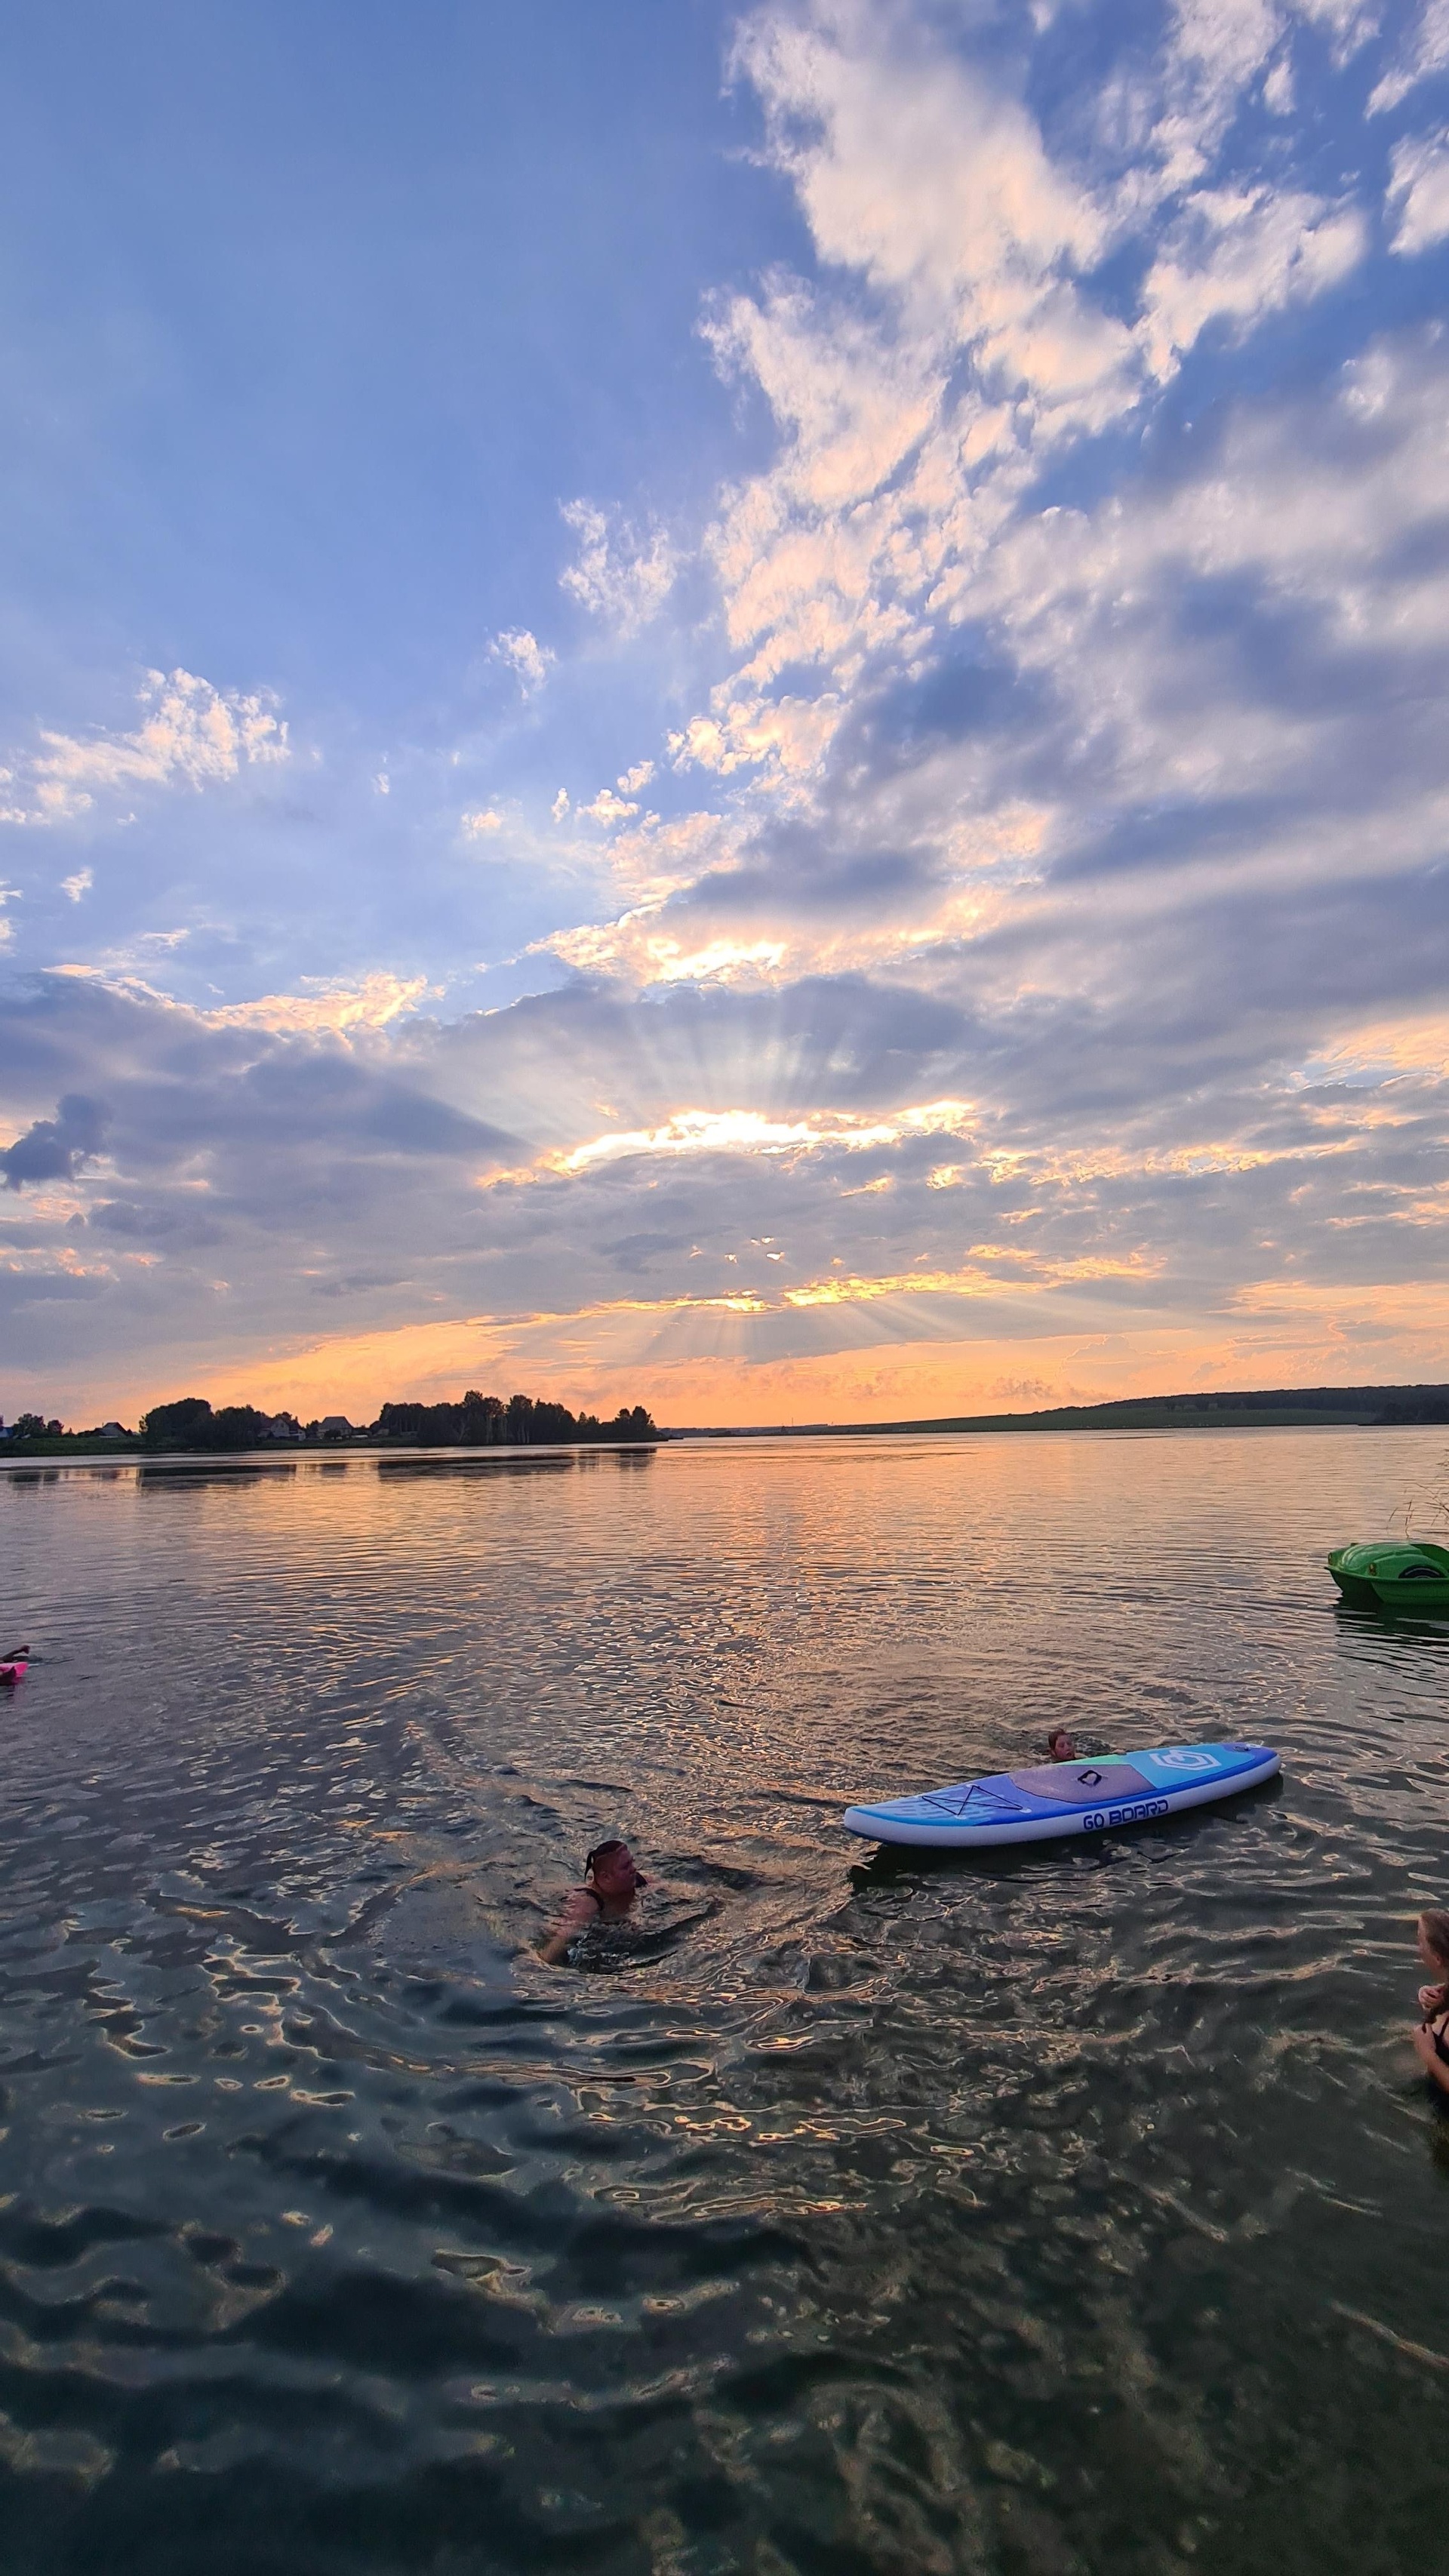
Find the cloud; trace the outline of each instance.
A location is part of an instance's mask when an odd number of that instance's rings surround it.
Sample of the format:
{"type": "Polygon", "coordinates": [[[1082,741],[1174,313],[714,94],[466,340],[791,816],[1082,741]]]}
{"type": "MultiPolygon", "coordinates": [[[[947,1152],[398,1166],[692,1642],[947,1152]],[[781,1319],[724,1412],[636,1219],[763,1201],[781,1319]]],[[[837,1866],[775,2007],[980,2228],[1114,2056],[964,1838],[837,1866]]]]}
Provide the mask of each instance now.
{"type": "Polygon", "coordinates": [[[1027,108],[906,12],[821,0],[796,12],[760,11],[742,27],[734,64],[764,105],[770,159],[793,185],[823,268],[814,282],[776,271],[760,295],[736,295],[711,307],[703,328],[721,369],[762,392],[782,437],[776,462],[729,493],[707,541],[737,667],[670,737],[671,756],[801,808],[832,758],[853,697],[884,666],[909,669],[930,656],[943,607],[968,597],[1035,481],[1072,447],[1129,420],[1213,328],[1240,339],[1277,311],[1328,295],[1363,259],[1369,238],[1361,211],[1263,173],[1211,172],[1239,103],[1278,43],[1281,21],[1268,5],[1181,9],[1136,113],[1137,144],[1108,183],[1053,155],[1027,108]],[[1095,285],[1103,258],[1150,245],[1132,311],[1095,285]]]}
{"type": "Polygon", "coordinates": [[[562,504],[562,516],[579,540],[578,559],[559,576],[562,588],[593,616],[603,621],[621,640],[634,636],[660,610],[673,586],[678,570],[677,557],[664,531],[653,521],[642,531],[585,499],[562,504]]]}
{"type": "Polygon", "coordinates": [[[303,979],[310,988],[299,994],[276,994],[239,1004],[221,1006],[198,1015],[209,1026],[289,1031],[338,1032],[382,1029],[417,1007],[430,989],[424,976],[407,978],[376,970],[355,986],[325,984],[316,979],[303,979]]]}
{"type": "Polygon", "coordinates": [[[465,833],[474,838],[490,836],[503,830],[503,818],[492,808],[465,811],[461,817],[461,826],[465,833]]]}
{"type": "Polygon", "coordinates": [[[627,1156],[658,1154],[673,1156],[736,1152],[774,1156],[837,1148],[851,1153],[897,1143],[903,1135],[968,1133],[973,1121],[969,1104],[962,1102],[940,1102],[904,1110],[888,1120],[813,1113],[794,1119],[770,1119],[753,1110],[679,1111],[660,1129],[607,1134],[588,1140],[558,1159],[560,1170],[576,1172],[627,1156]]]}
{"type": "Polygon", "coordinates": [[[43,748],[22,765],[30,802],[7,812],[1,819],[41,824],[67,823],[90,811],[98,797],[132,792],[136,787],[184,785],[196,790],[235,779],[244,767],[279,763],[289,757],[288,726],[276,714],[276,702],[269,692],[219,691],[208,681],[178,668],[169,675],[149,671],[137,696],[146,713],[140,726],[126,734],[97,729],[84,737],[43,729],[39,735],[43,748]]]}
{"type": "Polygon", "coordinates": [[[639,813],[638,803],[621,800],[609,787],[600,790],[591,802],[578,806],[579,815],[610,827],[639,813]]]}
{"type": "Polygon", "coordinates": [[[108,1120],[105,1105],[78,1093],[62,1097],[55,1118],[35,1121],[24,1134],[0,1152],[0,1169],[4,1172],[6,1189],[19,1192],[26,1183],[72,1178],[101,1153],[108,1120]]]}
{"type": "MultiPolygon", "coordinates": [[[[430,990],[425,977],[402,978],[377,970],[354,986],[306,978],[303,992],[266,995],[244,1002],[184,1013],[198,1026],[210,1029],[255,1029],[276,1032],[341,1032],[383,1028],[415,1008],[430,990]]],[[[165,1011],[181,1008],[138,977],[101,977],[96,969],[71,966],[55,970],[66,977],[104,982],[105,989],[165,1011]]]]}
{"type": "Polygon", "coordinates": [[[528,629],[502,630],[489,645],[489,657],[504,664],[513,671],[525,696],[530,695],[543,685],[556,658],[550,649],[540,645],[534,635],[528,629]]]}
{"type": "Polygon", "coordinates": [[[94,882],[93,871],[89,868],[83,868],[61,880],[61,889],[70,901],[77,904],[86,893],[92,889],[94,882]]]}
{"type": "Polygon", "coordinates": [[[1405,139],[1396,146],[1391,157],[1391,181],[1387,203],[1398,208],[1398,224],[1391,243],[1392,250],[1401,255],[1414,255],[1449,236],[1449,128],[1434,135],[1405,139]]]}
{"type": "Polygon", "coordinates": [[[1369,97],[1367,111],[1370,116],[1391,111],[1419,84],[1449,68],[1449,0],[1424,0],[1393,66],[1384,74],[1369,97]]]}
{"type": "Polygon", "coordinates": [[[1211,323],[1222,322],[1238,334],[1253,328],[1268,313],[1316,297],[1348,275],[1363,258],[1368,233],[1361,212],[1349,206],[1334,207],[1310,195],[1263,186],[1249,190],[1203,190],[1189,198],[1148,278],[1144,292],[1142,334],[1152,372],[1165,378],[1211,323]]]}
{"type": "MultiPolygon", "coordinates": [[[[1307,899],[1297,923],[1259,923],[1211,1045],[1192,1036],[1192,1083],[1163,1078],[1182,1026],[1166,934],[1148,939],[1138,976],[1161,1000],[1145,1015],[1139,992],[978,1007],[842,977],[777,989],[674,991],[643,1003],[580,988],[451,1025],[381,1012],[343,1022],[195,1011],[84,979],[52,979],[0,1028],[0,1092],[50,1083],[63,1096],[17,1136],[24,1224],[0,1262],[8,1351],[36,1389],[71,1344],[67,1302],[84,1291],[90,1371],[130,1385],[149,1351],[147,1392],[216,1344],[215,1278],[228,1279],[226,1344],[232,1375],[285,1371],[279,1349],[373,1348],[405,1318],[454,1317],[437,1348],[490,1350],[576,1387],[631,1370],[650,1399],[675,1369],[744,1368],[734,1418],[757,1418],[750,1373],[874,1349],[892,1386],[912,1343],[957,1350],[958,1385],[978,1343],[998,1374],[1013,1343],[1128,1331],[1139,1351],[1227,1338],[1244,1354],[1307,1348],[1381,1315],[1401,1356],[1429,1329],[1409,1291],[1438,1274],[1449,1228],[1449,1177],[1433,1146],[1449,1091],[1434,1044],[1409,1036],[1384,1070],[1346,1083],[1336,1063],[1309,1061],[1307,899]],[[105,1080],[104,1168],[96,1090],[78,1111],[67,1078],[81,1064],[105,1080]]],[[[1390,907],[1377,961],[1384,982],[1401,942],[1390,907]]],[[[370,1402],[400,1388],[397,1374],[371,1382],[370,1402]]],[[[1364,1041],[1378,1059],[1391,1042],[1376,1025],[1364,1041]]],[[[1195,944],[1219,937],[1205,909],[1195,944]]]]}

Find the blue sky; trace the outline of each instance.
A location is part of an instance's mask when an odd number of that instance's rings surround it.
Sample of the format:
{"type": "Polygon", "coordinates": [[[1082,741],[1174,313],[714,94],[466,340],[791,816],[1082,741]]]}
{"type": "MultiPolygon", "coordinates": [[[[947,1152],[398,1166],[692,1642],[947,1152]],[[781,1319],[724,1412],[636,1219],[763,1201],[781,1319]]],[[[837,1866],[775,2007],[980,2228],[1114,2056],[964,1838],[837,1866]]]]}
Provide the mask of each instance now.
{"type": "Polygon", "coordinates": [[[1333,0],[1014,8],[891,0],[394,10],[320,4],[306,11],[82,6],[2,33],[0,609],[0,1282],[7,1412],[34,1401],[76,1419],[188,1389],[370,1411],[383,1396],[497,1382],[689,1420],[878,1417],[1175,1385],[1444,1376],[1446,649],[1449,645],[1449,11],[1333,0]]]}

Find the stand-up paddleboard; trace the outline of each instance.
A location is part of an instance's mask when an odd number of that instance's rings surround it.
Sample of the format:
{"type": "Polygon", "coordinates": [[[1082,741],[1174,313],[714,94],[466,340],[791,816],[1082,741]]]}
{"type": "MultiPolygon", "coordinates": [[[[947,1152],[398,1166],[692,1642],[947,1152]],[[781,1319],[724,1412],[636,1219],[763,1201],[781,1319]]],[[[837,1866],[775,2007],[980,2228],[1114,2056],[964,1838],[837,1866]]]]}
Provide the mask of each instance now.
{"type": "Polygon", "coordinates": [[[1227,1743],[1174,1746],[1035,1767],[968,1781],[906,1798],[848,1808],[842,1820],[847,1831],[876,1841],[920,1847],[971,1848],[1042,1840],[1150,1821],[1254,1787],[1280,1772],[1278,1752],[1261,1745],[1227,1743]]]}

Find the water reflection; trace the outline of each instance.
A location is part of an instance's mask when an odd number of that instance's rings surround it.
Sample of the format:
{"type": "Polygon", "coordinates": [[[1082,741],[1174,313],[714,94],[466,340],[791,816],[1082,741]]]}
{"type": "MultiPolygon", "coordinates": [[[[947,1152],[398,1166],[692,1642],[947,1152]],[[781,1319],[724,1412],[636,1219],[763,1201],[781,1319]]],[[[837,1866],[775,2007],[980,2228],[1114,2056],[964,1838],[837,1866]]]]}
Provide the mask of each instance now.
{"type": "Polygon", "coordinates": [[[1320,1557],[1345,1528],[1386,1524],[1418,1439],[1399,1431],[705,1449],[457,1462],[344,1461],[252,1474],[30,1471],[0,1479],[12,1616],[39,1655],[10,1714],[0,1844],[0,2479],[16,2568],[591,2568],[610,2576],[949,2571],[1410,2570],[1438,2554],[1445,2130],[1402,2041],[1414,2008],[1413,1912],[1444,1895],[1446,1629],[1337,1612],[1320,1557]],[[837,1825],[852,1798],[1019,1764],[1055,1717],[1120,1749],[1194,1731],[1279,1742],[1283,1781],[1135,1834],[987,1855],[862,1855],[837,1825]],[[621,1830],[678,1896],[671,1940],[615,1977],[547,1971],[529,1948],[599,1832],[621,1830]]]}

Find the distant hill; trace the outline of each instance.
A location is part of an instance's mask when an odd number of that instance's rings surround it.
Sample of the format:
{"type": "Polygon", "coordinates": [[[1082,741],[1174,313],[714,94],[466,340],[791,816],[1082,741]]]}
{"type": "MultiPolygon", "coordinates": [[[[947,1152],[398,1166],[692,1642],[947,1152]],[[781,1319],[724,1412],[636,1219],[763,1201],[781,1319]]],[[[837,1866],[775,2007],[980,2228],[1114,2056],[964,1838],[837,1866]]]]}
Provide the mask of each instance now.
{"type": "Polygon", "coordinates": [[[740,1431],[703,1428],[689,1433],[677,1431],[665,1436],[728,1437],[1032,1431],[1085,1428],[1194,1429],[1449,1424],[1449,1385],[1414,1386],[1325,1387],[1171,1394],[1035,1411],[908,1420],[883,1423],[759,1425],[740,1431]]]}

